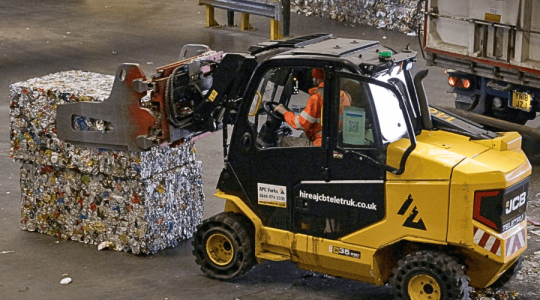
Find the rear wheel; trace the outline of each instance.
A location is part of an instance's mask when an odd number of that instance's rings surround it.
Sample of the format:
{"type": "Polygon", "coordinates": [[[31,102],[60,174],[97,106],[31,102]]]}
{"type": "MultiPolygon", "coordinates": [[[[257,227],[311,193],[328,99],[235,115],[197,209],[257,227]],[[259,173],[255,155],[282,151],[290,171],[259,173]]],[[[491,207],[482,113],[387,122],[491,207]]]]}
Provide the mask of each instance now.
{"type": "Polygon", "coordinates": [[[466,110],[467,111],[471,110],[472,107],[473,109],[473,105],[469,103],[459,102],[460,101],[455,101],[455,108],[462,110],[466,110]]]}
{"type": "Polygon", "coordinates": [[[254,241],[250,222],[243,216],[232,213],[221,213],[204,221],[197,229],[192,244],[194,248],[193,253],[196,258],[196,262],[204,273],[210,277],[222,280],[227,280],[235,278],[247,272],[256,262],[254,251],[254,241]]]}
{"type": "Polygon", "coordinates": [[[394,268],[390,282],[393,288],[395,299],[414,300],[468,300],[471,289],[468,284],[469,279],[465,274],[463,265],[459,264],[456,259],[443,253],[428,251],[420,251],[408,255],[398,262],[398,267],[394,268]]]}

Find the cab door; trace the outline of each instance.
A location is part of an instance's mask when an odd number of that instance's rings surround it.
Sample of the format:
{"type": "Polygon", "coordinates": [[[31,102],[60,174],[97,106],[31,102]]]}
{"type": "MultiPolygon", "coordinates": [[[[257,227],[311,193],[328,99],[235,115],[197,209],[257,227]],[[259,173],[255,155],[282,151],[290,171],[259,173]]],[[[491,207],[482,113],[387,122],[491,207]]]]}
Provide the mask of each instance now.
{"type": "Polygon", "coordinates": [[[326,154],[328,163],[326,180],[304,180],[294,188],[295,206],[293,216],[293,226],[295,232],[324,238],[335,239],[381,221],[385,216],[384,182],[386,170],[374,161],[381,151],[383,145],[369,84],[362,81],[362,77],[347,73],[337,73],[333,77],[331,84],[326,87],[329,91],[328,103],[324,104],[329,108],[324,117],[329,121],[325,125],[325,139],[328,143],[326,154]]]}
{"type": "Polygon", "coordinates": [[[324,181],[327,165],[326,142],[321,146],[302,146],[288,147],[280,146],[280,139],[292,133],[292,137],[301,139],[301,132],[289,129],[285,122],[275,120],[263,111],[265,103],[270,101],[285,105],[298,115],[310,97],[308,91],[310,87],[312,68],[325,68],[324,62],[296,61],[279,60],[281,61],[269,61],[261,65],[256,71],[244,97],[245,104],[241,108],[230,143],[228,163],[241,187],[244,199],[260,218],[264,226],[292,231],[292,213],[294,205],[293,190],[303,181],[324,181]]]}

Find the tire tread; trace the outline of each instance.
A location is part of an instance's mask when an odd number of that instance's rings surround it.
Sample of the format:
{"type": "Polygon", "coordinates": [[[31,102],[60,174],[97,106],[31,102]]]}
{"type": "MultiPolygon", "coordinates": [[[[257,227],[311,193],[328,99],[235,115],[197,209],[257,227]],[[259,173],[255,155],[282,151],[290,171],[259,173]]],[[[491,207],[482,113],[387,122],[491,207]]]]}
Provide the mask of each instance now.
{"type": "Polygon", "coordinates": [[[238,277],[244,274],[252,268],[257,262],[255,257],[254,244],[254,236],[251,222],[245,216],[229,212],[223,212],[208,219],[198,226],[192,242],[193,250],[192,252],[195,257],[195,261],[206,275],[212,278],[222,280],[230,280],[238,277]],[[237,245],[236,254],[236,259],[241,259],[234,262],[229,266],[237,266],[230,273],[215,268],[211,262],[207,260],[204,254],[205,249],[204,240],[205,233],[214,228],[227,231],[235,241],[237,245]]]}
{"type": "Polygon", "coordinates": [[[444,253],[435,251],[428,251],[424,250],[409,254],[399,261],[397,266],[393,270],[390,281],[394,291],[394,299],[409,300],[407,283],[414,274],[427,273],[429,275],[436,274],[436,280],[444,283],[444,286],[441,286],[442,295],[441,300],[470,300],[469,295],[472,290],[468,283],[470,279],[465,273],[463,265],[458,263],[456,259],[444,253]],[[422,266],[422,263],[427,263],[426,267],[422,266]],[[435,268],[430,268],[432,264],[435,268]]]}

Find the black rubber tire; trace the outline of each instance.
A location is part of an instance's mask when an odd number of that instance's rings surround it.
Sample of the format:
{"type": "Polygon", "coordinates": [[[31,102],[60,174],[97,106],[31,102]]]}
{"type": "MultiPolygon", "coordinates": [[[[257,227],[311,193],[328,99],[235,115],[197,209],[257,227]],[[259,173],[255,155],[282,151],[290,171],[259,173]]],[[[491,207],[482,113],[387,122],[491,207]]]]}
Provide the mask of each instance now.
{"type": "Polygon", "coordinates": [[[221,213],[206,220],[198,226],[192,243],[193,247],[193,253],[196,258],[196,262],[204,273],[211,278],[222,280],[230,280],[239,277],[248,271],[256,264],[253,228],[250,220],[241,215],[228,212],[226,213],[221,213]],[[216,234],[224,236],[230,240],[233,254],[231,261],[225,265],[219,265],[214,263],[207,252],[206,244],[209,238],[216,234]]]}
{"type": "Polygon", "coordinates": [[[501,288],[517,275],[517,274],[521,269],[522,268],[523,256],[521,256],[515,261],[513,265],[494,282],[490,287],[495,289],[499,289],[501,288]]]}
{"type": "Polygon", "coordinates": [[[456,101],[454,103],[455,108],[462,110],[463,110],[467,111],[471,109],[472,105],[470,104],[460,102],[456,101]]]}
{"type": "Polygon", "coordinates": [[[456,259],[444,253],[431,251],[419,251],[408,255],[398,262],[398,266],[394,268],[390,280],[393,290],[395,299],[416,300],[410,296],[408,290],[411,279],[418,275],[427,275],[436,281],[440,289],[440,300],[470,300],[469,295],[472,289],[469,286],[469,277],[465,274],[463,265],[458,263],[456,259]]]}

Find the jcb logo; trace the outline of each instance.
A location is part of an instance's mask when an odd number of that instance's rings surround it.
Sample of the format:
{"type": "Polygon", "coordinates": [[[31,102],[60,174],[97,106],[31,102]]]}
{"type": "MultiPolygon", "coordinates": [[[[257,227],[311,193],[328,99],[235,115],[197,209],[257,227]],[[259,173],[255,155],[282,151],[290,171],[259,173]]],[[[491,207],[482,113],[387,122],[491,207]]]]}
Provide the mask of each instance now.
{"type": "Polygon", "coordinates": [[[519,195],[508,201],[506,201],[506,207],[505,214],[508,214],[516,210],[522,206],[526,203],[527,196],[527,192],[524,192],[519,195]]]}

